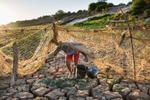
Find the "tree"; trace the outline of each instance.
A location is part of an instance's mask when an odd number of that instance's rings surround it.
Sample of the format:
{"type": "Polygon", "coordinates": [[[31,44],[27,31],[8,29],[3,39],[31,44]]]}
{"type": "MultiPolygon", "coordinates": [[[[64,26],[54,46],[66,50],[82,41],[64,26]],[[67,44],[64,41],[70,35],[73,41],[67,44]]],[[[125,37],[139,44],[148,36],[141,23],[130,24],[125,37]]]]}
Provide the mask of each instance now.
{"type": "Polygon", "coordinates": [[[91,3],[88,7],[88,12],[90,13],[94,11],[95,11],[95,10],[97,6],[97,4],[95,3],[91,3]]]}
{"type": "Polygon", "coordinates": [[[106,2],[108,0],[98,0],[98,2],[106,2]]]}
{"type": "Polygon", "coordinates": [[[143,0],[135,0],[132,2],[131,11],[133,15],[141,14],[145,9],[144,6],[145,8],[146,2],[143,0]]]}
{"type": "Polygon", "coordinates": [[[90,13],[93,12],[101,12],[101,11],[106,9],[107,8],[108,9],[110,7],[115,6],[111,3],[107,3],[106,1],[108,0],[98,0],[98,2],[96,3],[91,3],[88,8],[88,12],[90,13]]]}
{"type": "Polygon", "coordinates": [[[107,3],[105,2],[99,2],[98,1],[97,6],[95,11],[97,12],[101,12],[103,8],[104,9],[107,8],[107,3]]]}
{"type": "Polygon", "coordinates": [[[56,20],[60,20],[63,16],[65,14],[63,10],[59,10],[55,13],[54,17],[56,20]]]}
{"type": "Polygon", "coordinates": [[[144,0],[146,3],[150,5],[150,0],[144,0]]]}
{"type": "Polygon", "coordinates": [[[84,12],[82,10],[78,10],[77,12],[78,14],[84,12]]]}
{"type": "Polygon", "coordinates": [[[108,2],[107,7],[113,7],[115,5],[113,3],[109,3],[108,2]]]}
{"type": "Polygon", "coordinates": [[[96,7],[98,8],[95,9],[96,12],[101,12],[103,8],[104,7],[100,5],[96,7]]]}
{"type": "Polygon", "coordinates": [[[64,11],[63,10],[58,10],[55,14],[55,15],[58,14],[56,15],[63,14],[64,14],[64,11]]]}

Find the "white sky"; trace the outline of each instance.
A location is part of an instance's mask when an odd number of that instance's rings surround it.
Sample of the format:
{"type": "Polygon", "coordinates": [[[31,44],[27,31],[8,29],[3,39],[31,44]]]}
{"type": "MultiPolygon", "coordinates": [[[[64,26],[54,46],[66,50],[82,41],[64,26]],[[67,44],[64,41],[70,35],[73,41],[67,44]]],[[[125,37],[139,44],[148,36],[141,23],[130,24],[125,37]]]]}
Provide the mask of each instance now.
{"type": "MultiPolygon", "coordinates": [[[[65,12],[69,12],[67,11],[73,12],[77,12],[79,10],[87,10],[90,3],[95,3],[99,0],[0,0],[0,19],[0,24],[5,24],[10,22],[14,22],[18,20],[26,20],[35,19],[42,16],[55,14],[58,10],[63,10],[65,12]]],[[[120,1],[116,0],[107,0],[107,2],[112,3],[115,5],[117,5],[121,3],[125,3],[126,4],[133,0],[124,0],[120,1]]]]}

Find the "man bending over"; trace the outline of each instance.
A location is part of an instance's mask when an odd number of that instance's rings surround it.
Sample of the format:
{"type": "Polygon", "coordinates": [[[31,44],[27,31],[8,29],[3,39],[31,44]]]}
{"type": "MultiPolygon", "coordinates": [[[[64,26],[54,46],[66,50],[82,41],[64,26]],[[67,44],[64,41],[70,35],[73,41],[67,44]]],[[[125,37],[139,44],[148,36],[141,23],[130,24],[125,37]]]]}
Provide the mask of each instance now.
{"type": "Polygon", "coordinates": [[[54,52],[54,58],[53,58],[55,66],[56,68],[56,56],[61,50],[64,51],[65,55],[66,53],[66,65],[69,71],[69,76],[67,77],[72,78],[73,73],[74,73],[74,77],[77,77],[75,76],[76,74],[76,69],[75,67],[73,71],[75,72],[72,72],[71,63],[71,61],[74,61],[74,64],[77,65],[79,60],[80,54],[81,52],[82,56],[83,54],[85,58],[84,59],[85,62],[88,62],[88,59],[86,53],[82,51],[79,47],[79,45],[74,42],[60,42],[57,48],[54,52]]]}

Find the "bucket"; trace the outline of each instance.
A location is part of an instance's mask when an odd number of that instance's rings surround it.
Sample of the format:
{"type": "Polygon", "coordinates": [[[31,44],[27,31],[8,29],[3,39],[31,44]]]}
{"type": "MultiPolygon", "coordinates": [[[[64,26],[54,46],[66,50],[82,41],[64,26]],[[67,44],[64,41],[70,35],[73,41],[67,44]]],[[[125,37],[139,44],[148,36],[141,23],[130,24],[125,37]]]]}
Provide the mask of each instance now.
{"type": "Polygon", "coordinates": [[[96,66],[91,66],[87,71],[87,76],[93,79],[93,78],[97,78],[96,77],[99,72],[99,71],[96,66]]]}
{"type": "Polygon", "coordinates": [[[88,69],[88,67],[84,65],[77,65],[77,78],[81,79],[85,78],[86,74],[86,72],[88,69]]]}

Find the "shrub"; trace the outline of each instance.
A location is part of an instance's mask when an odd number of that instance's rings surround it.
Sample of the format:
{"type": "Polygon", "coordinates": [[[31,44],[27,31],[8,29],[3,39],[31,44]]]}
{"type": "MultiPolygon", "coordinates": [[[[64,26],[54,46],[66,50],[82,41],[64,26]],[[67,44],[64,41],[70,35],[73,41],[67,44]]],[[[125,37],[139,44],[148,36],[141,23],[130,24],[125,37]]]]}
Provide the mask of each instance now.
{"type": "Polygon", "coordinates": [[[133,15],[136,15],[141,14],[144,10],[146,8],[144,8],[146,4],[146,2],[142,0],[135,0],[132,2],[131,11],[133,15]]]}
{"type": "Polygon", "coordinates": [[[150,15],[150,9],[146,9],[145,11],[144,9],[144,13],[145,17],[149,17],[150,15]]]}

